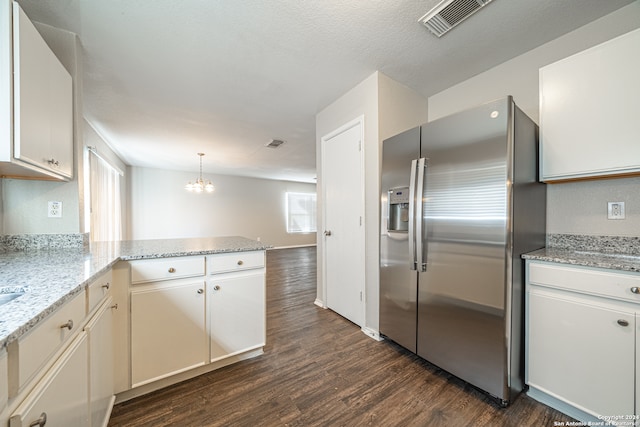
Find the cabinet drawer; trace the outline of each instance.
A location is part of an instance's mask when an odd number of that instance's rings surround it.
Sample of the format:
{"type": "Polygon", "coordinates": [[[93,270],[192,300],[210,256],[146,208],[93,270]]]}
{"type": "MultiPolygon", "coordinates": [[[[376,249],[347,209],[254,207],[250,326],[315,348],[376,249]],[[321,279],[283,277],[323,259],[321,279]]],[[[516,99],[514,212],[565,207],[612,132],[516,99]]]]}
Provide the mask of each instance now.
{"type": "Polygon", "coordinates": [[[530,262],[528,270],[530,284],[539,285],[611,298],[632,302],[640,303],[640,274],[621,272],[615,272],[610,270],[581,267],[574,267],[554,265],[544,263],[530,262]]]}
{"type": "Polygon", "coordinates": [[[205,273],[205,261],[204,257],[177,257],[175,258],[167,258],[148,260],[139,260],[131,262],[131,280],[132,284],[152,281],[167,280],[197,276],[203,276],[205,273]]]}
{"type": "Polygon", "coordinates": [[[265,256],[264,251],[255,251],[251,252],[235,252],[212,255],[208,257],[209,266],[209,274],[213,274],[259,268],[263,268],[265,264],[265,256]]]}
{"type": "Polygon", "coordinates": [[[61,347],[63,343],[81,327],[85,317],[86,302],[84,293],[80,293],[40,323],[25,336],[9,345],[9,362],[10,366],[9,387],[11,396],[25,385],[45,363],[51,360],[51,356],[61,347]],[[17,362],[17,366],[12,365],[17,362]]]}
{"type": "Polygon", "coordinates": [[[103,274],[93,281],[87,288],[87,313],[92,312],[104,298],[111,294],[112,276],[111,269],[109,271],[103,274]]]}

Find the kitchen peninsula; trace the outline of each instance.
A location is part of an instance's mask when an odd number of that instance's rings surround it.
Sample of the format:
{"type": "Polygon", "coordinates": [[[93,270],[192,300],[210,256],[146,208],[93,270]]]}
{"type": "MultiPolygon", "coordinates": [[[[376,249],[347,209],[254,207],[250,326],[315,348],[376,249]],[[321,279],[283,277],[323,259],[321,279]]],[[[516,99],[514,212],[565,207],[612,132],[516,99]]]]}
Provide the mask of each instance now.
{"type": "Polygon", "coordinates": [[[77,425],[86,425],[85,420],[93,419],[92,426],[107,418],[116,396],[124,400],[225,365],[261,354],[265,341],[265,251],[269,246],[244,237],[223,237],[110,242],[98,242],[84,248],[14,251],[0,252],[0,293],[14,293],[20,296],[0,306],[0,372],[7,372],[6,378],[0,378],[0,397],[7,395],[7,400],[0,402],[0,419],[10,418],[12,425],[27,425],[46,416],[77,425]],[[62,412],[55,408],[64,406],[81,410],[62,412]]]}

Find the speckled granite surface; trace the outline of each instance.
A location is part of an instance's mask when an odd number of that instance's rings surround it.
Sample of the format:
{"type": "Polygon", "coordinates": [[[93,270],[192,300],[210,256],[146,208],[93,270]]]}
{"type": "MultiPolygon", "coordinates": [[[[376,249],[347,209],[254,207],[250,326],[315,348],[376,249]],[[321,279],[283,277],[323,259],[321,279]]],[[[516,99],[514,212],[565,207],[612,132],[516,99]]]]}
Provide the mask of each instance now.
{"type": "Polygon", "coordinates": [[[524,255],[522,258],[582,266],[603,268],[634,272],[640,272],[640,238],[636,237],[570,235],[559,234],[547,236],[547,247],[524,255]]]}
{"type": "Polygon", "coordinates": [[[79,232],[72,234],[34,234],[0,235],[0,248],[8,250],[22,250],[53,249],[84,248],[89,246],[89,233],[80,234],[79,232]]]}
{"type": "Polygon", "coordinates": [[[26,291],[23,295],[6,304],[0,306],[0,348],[5,347],[7,343],[20,337],[57,308],[79,293],[96,277],[120,260],[126,260],[236,252],[269,249],[269,245],[242,237],[232,236],[205,238],[145,240],[141,241],[104,242],[92,243],[89,247],[85,248],[14,251],[5,250],[0,253],[0,293],[16,291],[26,291]]]}

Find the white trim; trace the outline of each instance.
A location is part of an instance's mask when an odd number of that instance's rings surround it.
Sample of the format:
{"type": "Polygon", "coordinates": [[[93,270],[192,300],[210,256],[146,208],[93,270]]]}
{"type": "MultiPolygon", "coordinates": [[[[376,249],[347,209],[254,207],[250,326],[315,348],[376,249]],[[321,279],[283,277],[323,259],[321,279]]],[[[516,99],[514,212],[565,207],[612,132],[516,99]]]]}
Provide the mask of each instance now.
{"type": "Polygon", "coordinates": [[[316,298],[314,302],[315,305],[320,307],[324,309],[327,309],[327,307],[323,301],[317,298],[316,298]]]}
{"type": "Polygon", "coordinates": [[[373,339],[377,341],[384,341],[384,337],[383,339],[379,332],[380,331],[377,331],[365,326],[361,328],[361,331],[368,336],[373,339]]]}
{"type": "MultiPolygon", "coordinates": [[[[365,129],[365,115],[361,115],[321,137],[321,162],[322,180],[321,184],[322,192],[322,210],[321,227],[318,233],[319,237],[324,238],[324,230],[327,230],[326,217],[326,195],[327,189],[324,180],[327,165],[324,146],[327,141],[359,125],[360,129],[360,205],[362,222],[361,239],[360,245],[362,250],[363,262],[360,267],[363,278],[362,297],[362,325],[358,325],[364,327],[367,322],[367,304],[366,285],[367,281],[366,270],[366,252],[365,211],[366,207],[365,202],[365,137],[364,133],[365,129]]],[[[317,267],[322,268],[322,285],[323,295],[326,301],[327,292],[326,255],[326,244],[323,244],[322,265],[317,267]]],[[[323,309],[328,307],[323,302],[323,309]]]]}
{"type": "Polygon", "coordinates": [[[286,246],[279,246],[267,248],[267,250],[282,249],[300,248],[307,247],[313,247],[317,246],[316,242],[311,244],[292,245],[286,246]]]}

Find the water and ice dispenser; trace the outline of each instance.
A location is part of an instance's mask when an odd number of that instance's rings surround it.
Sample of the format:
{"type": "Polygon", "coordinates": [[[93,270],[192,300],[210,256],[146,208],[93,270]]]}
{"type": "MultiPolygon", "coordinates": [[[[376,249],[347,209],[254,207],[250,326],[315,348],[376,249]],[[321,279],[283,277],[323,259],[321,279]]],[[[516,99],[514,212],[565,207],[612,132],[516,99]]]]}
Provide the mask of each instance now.
{"type": "Polygon", "coordinates": [[[388,190],[388,207],[387,230],[393,232],[404,231],[408,231],[409,219],[409,187],[401,187],[388,190]]]}

